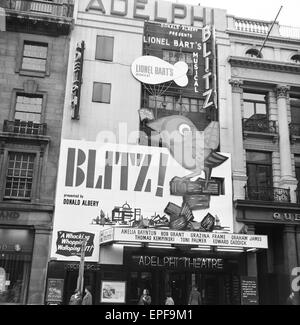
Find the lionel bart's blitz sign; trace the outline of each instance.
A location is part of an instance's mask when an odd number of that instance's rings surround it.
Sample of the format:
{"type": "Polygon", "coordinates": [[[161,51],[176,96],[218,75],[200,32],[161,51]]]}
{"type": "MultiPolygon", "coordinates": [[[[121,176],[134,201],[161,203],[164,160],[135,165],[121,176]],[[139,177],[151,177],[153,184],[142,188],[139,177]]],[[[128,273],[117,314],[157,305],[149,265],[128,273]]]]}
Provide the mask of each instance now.
{"type": "Polygon", "coordinates": [[[132,73],[135,78],[140,81],[147,84],[159,84],[170,81],[174,80],[176,84],[182,87],[186,86],[188,83],[188,79],[186,75],[188,70],[188,65],[182,61],[178,62],[174,65],[169,64],[169,63],[158,58],[153,56],[142,56],[134,61],[132,65],[132,73]]]}
{"type": "Polygon", "coordinates": [[[194,190],[195,183],[182,181],[183,177],[191,173],[182,167],[171,155],[167,148],[150,147],[146,146],[113,144],[71,140],[62,140],[59,166],[51,257],[59,260],[74,261],[79,261],[81,242],[85,237],[89,240],[86,249],[86,262],[99,262],[100,231],[104,229],[100,220],[114,220],[114,224],[131,223],[142,220],[144,222],[151,219],[155,220],[160,216],[162,221],[170,218],[165,211],[176,214],[177,209],[182,206],[184,192],[184,199],[195,206],[192,212],[196,224],[204,220],[207,226],[212,217],[216,218],[219,229],[224,232],[233,232],[231,161],[229,154],[224,154],[228,159],[222,164],[212,170],[212,180],[210,186],[211,195],[203,192],[202,186],[204,173],[202,173],[197,186],[199,195],[190,195],[194,190]]]}

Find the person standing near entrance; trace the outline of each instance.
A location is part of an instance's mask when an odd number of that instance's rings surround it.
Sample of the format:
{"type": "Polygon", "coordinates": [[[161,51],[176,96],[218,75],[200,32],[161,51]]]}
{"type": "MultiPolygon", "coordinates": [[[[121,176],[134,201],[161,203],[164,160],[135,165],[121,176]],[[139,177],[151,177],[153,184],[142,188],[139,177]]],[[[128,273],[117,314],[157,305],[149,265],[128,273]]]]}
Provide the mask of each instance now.
{"type": "Polygon", "coordinates": [[[85,289],[85,294],[82,301],[82,305],[92,305],[92,295],[90,291],[91,290],[90,286],[87,286],[85,289]]]}
{"type": "Polygon", "coordinates": [[[289,305],[300,305],[299,297],[298,299],[294,291],[293,290],[287,299],[286,304],[289,305]]]}
{"type": "Polygon", "coordinates": [[[139,305],[150,305],[151,303],[151,296],[149,295],[149,291],[148,289],[144,289],[143,292],[142,296],[141,296],[139,301],[138,304],[139,305]]]}
{"type": "Polygon", "coordinates": [[[188,304],[189,305],[200,305],[202,304],[202,300],[201,295],[196,286],[193,286],[189,297],[188,304]]]}
{"type": "Polygon", "coordinates": [[[75,290],[74,294],[71,297],[69,303],[69,305],[80,305],[82,304],[82,300],[80,292],[80,290],[75,290]]]}
{"type": "Polygon", "coordinates": [[[174,301],[172,297],[171,298],[171,294],[169,291],[166,295],[165,305],[174,305],[174,301]]]}

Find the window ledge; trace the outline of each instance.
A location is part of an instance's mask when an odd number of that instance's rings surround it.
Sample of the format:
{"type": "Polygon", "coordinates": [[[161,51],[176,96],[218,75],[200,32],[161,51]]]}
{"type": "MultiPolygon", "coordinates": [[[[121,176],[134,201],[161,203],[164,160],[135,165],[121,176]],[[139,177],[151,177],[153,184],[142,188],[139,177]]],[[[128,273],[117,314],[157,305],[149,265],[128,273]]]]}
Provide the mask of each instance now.
{"type": "Polygon", "coordinates": [[[0,203],[0,209],[6,210],[21,211],[36,211],[53,212],[54,210],[54,206],[53,204],[39,203],[35,203],[23,201],[11,200],[5,200],[1,202],[0,203]]]}
{"type": "Polygon", "coordinates": [[[279,209],[285,211],[288,209],[290,210],[294,210],[295,212],[299,211],[299,204],[289,202],[271,201],[266,201],[248,200],[246,199],[244,200],[239,199],[234,201],[234,207],[237,209],[245,209],[250,208],[255,209],[269,209],[273,211],[274,211],[274,208],[279,209]]]}
{"type": "Polygon", "coordinates": [[[49,73],[45,72],[41,72],[29,70],[22,70],[22,69],[18,71],[19,75],[26,76],[37,77],[41,78],[45,78],[45,77],[50,75],[49,73]]]}
{"type": "Polygon", "coordinates": [[[279,138],[278,134],[274,133],[272,133],[256,132],[243,130],[243,137],[245,141],[248,138],[255,138],[266,139],[270,139],[275,143],[279,138]]]}
{"type": "Polygon", "coordinates": [[[10,132],[0,132],[0,141],[6,141],[10,139],[14,140],[18,140],[22,142],[32,142],[42,144],[46,144],[50,143],[51,139],[52,138],[48,136],[36,135],[31,135],[21,134],[10,132]]]}

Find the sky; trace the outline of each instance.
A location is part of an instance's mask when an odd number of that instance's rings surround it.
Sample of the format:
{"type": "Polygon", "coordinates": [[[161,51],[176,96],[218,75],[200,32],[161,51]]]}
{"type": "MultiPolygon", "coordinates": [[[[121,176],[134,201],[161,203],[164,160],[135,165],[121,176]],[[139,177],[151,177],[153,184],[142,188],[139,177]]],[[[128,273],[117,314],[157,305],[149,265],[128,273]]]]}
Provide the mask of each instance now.
{"type": "Polygon", "coordinates": [[[196,5],[200,4],[200,6],[226,9],[227,13],[239,17],[246,18],[259,19],[269,21],[273,21],[282,5],[283,7],[277,19],[281,25],[285,25],[289,26],[300,27],[300,0],[172,0],[175,2],[196,5]]]}

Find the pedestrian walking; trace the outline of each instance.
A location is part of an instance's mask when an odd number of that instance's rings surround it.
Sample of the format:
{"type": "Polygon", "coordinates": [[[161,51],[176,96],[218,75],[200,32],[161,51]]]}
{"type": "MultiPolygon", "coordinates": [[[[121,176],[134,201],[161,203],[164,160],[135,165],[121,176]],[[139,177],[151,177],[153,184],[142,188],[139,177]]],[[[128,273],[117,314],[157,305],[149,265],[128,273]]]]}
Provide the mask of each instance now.
{"type": "Polygon", "coordinates": [[[82,300],[82,305],[92,305],[92,295],[90,291],[91,291],[91,287],[89,286],[88,285],[85,289],[85,294],[82,300]]]}
{"type": "Polygon", "coordinates": [[[71,297],[69,303],[69,305],[80,305],[82,304],[82,300],[80,290],[75,290],[73,295],[71,297]]]}
{"type": "Polygon", "coordinates": [[[167,292],[166,296],[165,305],[174,305],[174,301],[172,297],[170,292],[167,292]]]}
{"type": "Polygon", "coordinates": [[[287,297],[287,301],[286,304],[289,305],[299,305],[300,303],[298,298],[297,300],[297,298],[294,291],[292,291],[288,298],[287,297]]]}
{"type": "Polygon", "coordinates": [[[150,305],[151,303],[151,296],[149,295],[149,291],[148,289],[144,289],[142,294],[139,300],[138,305],[150,305]]]}
{"type": "Polygon", "coordinates": [[[189,297],[188,305],[200,305],[202,304],[202,300],[201,295],[196,286],[193,286],[191,291],[189,297]]]}

